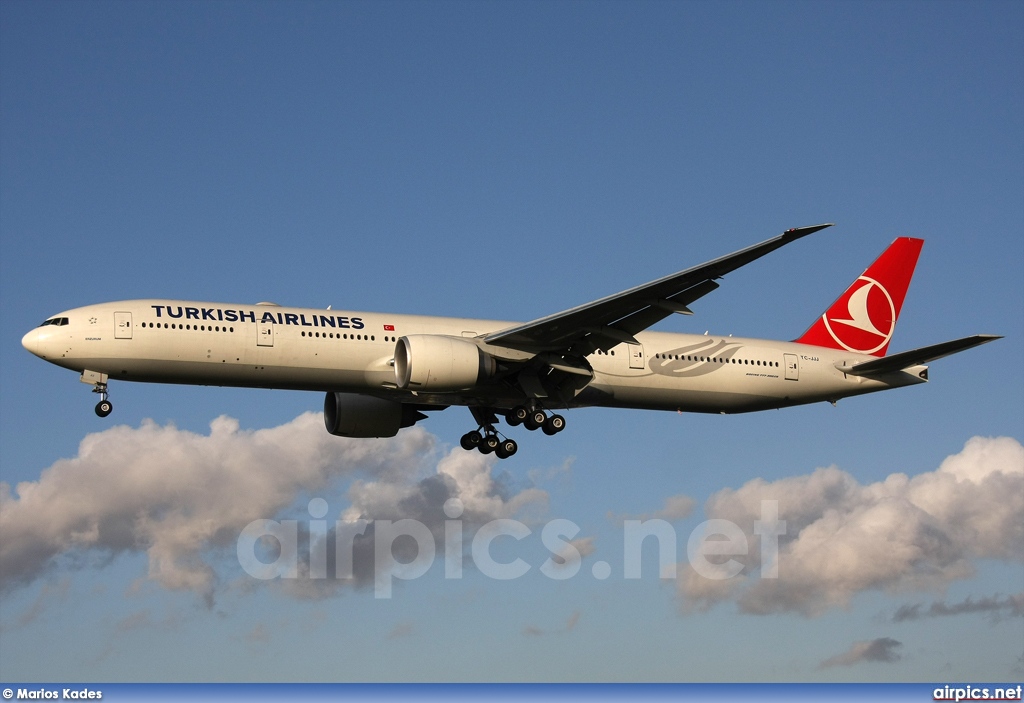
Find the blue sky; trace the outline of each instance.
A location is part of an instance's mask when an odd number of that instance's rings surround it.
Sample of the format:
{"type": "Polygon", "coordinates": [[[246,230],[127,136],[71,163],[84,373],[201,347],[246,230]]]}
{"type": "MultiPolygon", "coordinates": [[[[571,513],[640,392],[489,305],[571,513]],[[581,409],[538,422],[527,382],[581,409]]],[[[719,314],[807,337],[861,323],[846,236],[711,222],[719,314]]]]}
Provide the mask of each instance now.
{"type": "MultiPolygon", "coordinates": [[[[534,566],[526,578],[497,582],[469,569],[463,580],[445,580],[440,564],[384,601],[365,588],[301,594],[246,578],[228,545],[206,544],[192,554],[218,575],[211,594],[175,586],[155,569],[154,541],[120,549],[65,549],[39,572],[0,595],[0,680],[783,680],[1020,680],[1024,637],[1009,598],[1024,591],[1020,548],[967,548],[953,571],[881,578],[810,614],[794,607],[753,615],[738,595],[701,608],[678,582],[658,579],[653,548],[640,580],[622,578],[622,529],[614,516],[655,514],[672,495],[693,498],[693,512],[673,518],[681,549],[723,490],[809,477],[819,468],[837,466],[863,488],[901,472],[924,484],[973,437],[1024,439],[1024,198],[1024,7],[1019,3],[411,3],[69,3],[8,1],[0,5],[0,478],[13,493],[18,482],[70,481],[53,499],[85,511],[86,499],[126,490],[115,464],[104,473],[84,459],[78,445],[93,432],[102,447],[134,446],[138,472],[156,465],[161,446],[142,430],[147,417],[166,429],[164,441],[199,443],[222,414],[238,420],[241,447],[249,430],[268,429],[307,441],[301,414],[321,408],[320,394],[120,384],[111,387],[115,414],[100,421],[87,385],[22,350],[20,336],[56,311],[105,300],[160,297],[525,320],[568,308],[735,250],[791,227],[830,221],[837,225],[729,275],[719,290],[695,304],[695,317],[668,320],[658,328],[792,340],[898,235],[927,240],[890,350],[897,351],[980,332],[1006,335],[1002,341],[934,363],[928,386],[784,411],[726,418],[592,409],[569,412],[567,430],[554,438],[513,432],[521,451],[511,461],[474,467],[496,480],[488,495],[533,508],[533,536],[501,548],[534,566]],[[574,521],[591,543],[580,574],[562,582],[541,576],[540,526],[555,517],[574,521]],[[597,559],[613,566],[607,581],[590,575],[597,559]],[[942,614],[896,619],[903,607],[942,614]]],[[[458,458],[457,438],[472,425],[468,411],[453,407],[422,424],[423,432],[376,448],[382,458],[413,444],[422,451],[403,464],[401,489],[411,489],[458,458]]],[[[325,482],[294,485],[286,505],[258,518],[309,520],[309,498],[324,498],[331,521],[391,479],[353,459],[325,482]]],[[[216,480],[218,465],[166,468],[169,483],[194,474],[216,480]]],[[[914,535],[896,534],[877,543],[918,547],[914,535]]],[[[301,466],[278,466],[259,475],[301,475],[301,466]]],[[[218,514],[247,508],[241,495],[218,514]]]]}

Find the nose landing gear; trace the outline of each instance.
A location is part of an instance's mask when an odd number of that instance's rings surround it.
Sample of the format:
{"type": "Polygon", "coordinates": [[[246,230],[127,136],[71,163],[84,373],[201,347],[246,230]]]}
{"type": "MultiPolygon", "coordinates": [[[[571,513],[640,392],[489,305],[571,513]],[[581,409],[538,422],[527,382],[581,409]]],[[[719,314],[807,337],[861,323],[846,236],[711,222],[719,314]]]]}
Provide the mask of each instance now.
{"type": "Polygon", "coordinates": [[[100,394],[101,399],[95,407],[95,412],[99,417],[104,418],[108,416],[112,411],[113,407],[112,403],[108,399],[107,384],[103,382],[99,383],[96,383],[93,392],[100,394]]]}

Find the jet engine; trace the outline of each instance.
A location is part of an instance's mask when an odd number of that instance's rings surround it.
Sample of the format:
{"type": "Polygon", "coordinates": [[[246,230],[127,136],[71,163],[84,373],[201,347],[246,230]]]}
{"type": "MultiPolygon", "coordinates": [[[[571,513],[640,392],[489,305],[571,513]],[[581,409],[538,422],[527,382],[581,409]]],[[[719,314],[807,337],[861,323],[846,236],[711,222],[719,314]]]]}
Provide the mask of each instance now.
{"type": "Polygon", "coordinates": [[[364,395],[336,392],[327,392],[324,404],[324,419],[327,430],[332,435],[356,438],[394,437],[401,428],[412,426],[417,421],[427,417],[414,408],[398,402],[364,395]]]}
{"type": "Polygon", "coordinates": [[[395,351],[395,361],[396,381],[399,388],[409,390],[453,391],[471,388],[483,379],[493,376],[496,369],[496,363],[493,357],[485,353],[473,342],[461,338],[436,335],[409,335],[398,339],[395,351]]]}

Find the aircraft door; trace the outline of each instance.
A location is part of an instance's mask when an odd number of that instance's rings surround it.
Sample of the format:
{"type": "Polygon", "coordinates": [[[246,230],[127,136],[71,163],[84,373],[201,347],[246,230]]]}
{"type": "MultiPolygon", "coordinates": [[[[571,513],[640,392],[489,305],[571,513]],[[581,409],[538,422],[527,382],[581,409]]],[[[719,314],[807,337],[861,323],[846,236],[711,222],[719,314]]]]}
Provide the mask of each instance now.
{"type": "Polygon", "coordinates": [[[131,339],[133,335],[132,330],[132,312],[114,312],[115,335],[115,339],[131,339]]]}
{"type": "Polygon", "coordinates": [[[644,350],[642,344],[628,344],[627,346],[629,353],[629,367],[632,369],[645,369],[645,363],[644,350]]]}
{"type": "Polygon", "coordinates": [[[797,354],[784,354],[785,374],[785,380],[799,380],[799,364],[797,354]]]}
{"type": "Polygon", "coordinates": [[[274,342],[275,332],[274,323],[270,321],[259,321],[257,324],[257,346],[266,347],[274,347],[274,342]]]}

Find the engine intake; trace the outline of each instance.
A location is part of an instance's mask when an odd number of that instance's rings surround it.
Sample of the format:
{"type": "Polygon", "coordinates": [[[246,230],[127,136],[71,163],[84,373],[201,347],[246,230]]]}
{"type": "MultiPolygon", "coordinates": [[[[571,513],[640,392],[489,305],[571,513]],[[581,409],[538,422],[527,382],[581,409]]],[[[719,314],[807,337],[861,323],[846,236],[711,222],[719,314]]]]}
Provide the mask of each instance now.
{"type": "Polygon", "coordinates": [[[395,351],[395,363],[396,381],[399,388],[408,390],[456,391],[471,388],[483,379],[493,376],[496,368],[496,361],[472,342],[461,338],[437,335],[409,335],[398,339],[395,351]]]}
{"type": "Polygon", "coordinates": [[[355,394],[336,392],[327,392],[324,404],[324,421],[328,432],[333,435],[354,438],[394,437],[401,428],[412,426],[417,421],[427,417],[414,408],[395,401],[355,394]]]}

